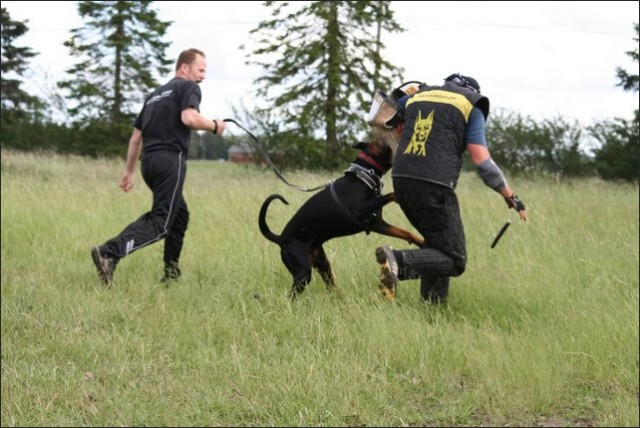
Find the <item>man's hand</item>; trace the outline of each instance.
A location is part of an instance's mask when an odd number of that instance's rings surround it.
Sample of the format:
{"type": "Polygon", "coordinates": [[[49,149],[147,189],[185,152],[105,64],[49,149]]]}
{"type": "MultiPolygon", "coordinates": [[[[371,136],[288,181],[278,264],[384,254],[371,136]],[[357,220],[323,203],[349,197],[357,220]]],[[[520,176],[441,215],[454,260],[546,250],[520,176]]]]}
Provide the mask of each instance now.
{"type": "Polygon", "coordinates": [[[123,191],[128,192],[133,188],[135,175],[134,173],[129,173],[129,172],[125,170],[120,181],[119,186],[123,191]]]}
{"type": "Polygon", "coordinates": [[[525,206],[523,202],[514,194],[509,197],[504,198],[509,208],[512,208],[517,211],[519,215],[522,220],[526,221],[528,218],[525,206]]]}

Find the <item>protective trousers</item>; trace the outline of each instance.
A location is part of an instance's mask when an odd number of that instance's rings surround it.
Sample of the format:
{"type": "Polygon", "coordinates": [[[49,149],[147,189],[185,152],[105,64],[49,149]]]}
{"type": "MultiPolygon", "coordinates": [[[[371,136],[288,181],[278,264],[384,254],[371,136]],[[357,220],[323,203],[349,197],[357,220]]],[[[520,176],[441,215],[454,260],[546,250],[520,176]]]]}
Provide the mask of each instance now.
{"type": "Polygon", "coordinates": [[[119,235],[105,243],[102,247],[102,251],[108,256],[118,260],[143,247],[165,238],[164,255],[165,266],[178,264],[183,245],[184,237],[189,221],[189,211],[182,194],[186,173],[186,160],[181,152],[165,151],[156,151],[142,155],[141,170],[143,179],[153,194],[153,202],[151,210],[126,227],[119,235]]]}
{"type": "Polygon", "coordinates": [[[466,249],[465,236],[457,198],[453,189],[441,185],[420,180],[404,178],[394,178],[393,182],[397,200],[408,220],[425,237],[425,244],[419,249],[398,251],[402,255],[398,258],[400,263],[399,280],[421,278],[421,296],[428,301],[444,301],[448,294],[450,277],[462,275],[466,266],[466,249]]]}

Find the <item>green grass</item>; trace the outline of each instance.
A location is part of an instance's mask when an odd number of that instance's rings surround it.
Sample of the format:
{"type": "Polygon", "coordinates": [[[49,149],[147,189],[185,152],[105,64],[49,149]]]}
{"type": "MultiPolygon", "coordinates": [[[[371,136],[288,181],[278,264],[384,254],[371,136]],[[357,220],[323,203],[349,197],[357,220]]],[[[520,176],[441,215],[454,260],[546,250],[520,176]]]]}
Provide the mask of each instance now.
{"type": "MultiPolygon", "coordinates": [[[[272,173],[258,168],[204,161],[190,161],[185,193],[192,214],[182,259],[183,279],[167,288],[158,282],[162,272],[162,242],[138,251],[119,262],[114,287],[105,290],[99,282],[90,255],[91,246],[105,241],[149,209],[151,195],[139,175],[133,193],[125,194],[117,186],[123,162],[2,151],[2,426],[150,425],[159,426],[442,426],[459,425],[560,426],[638,426],[639,220],[638,187],[597,181],[509,180],[529,209],[530,221],[525,224],[473,174],[463,174],[458,189],[470,257],[466,273],[453,279],[448,306],[434,307],[421,303],[418,281],[401,282],[396,300],[388,303],[378,294],[374,248],[385,243],[401,249],[409,244],[374,234],[346,237],[324,245],[338,278],[338,289],[329,293],[317,276],[300,299],[292,305],[287,298],[291,280],[280,260],[278,247],[260,236],[256,218],[263,199],[271,193],[282,193],[292,205],[272,204],[268,221],[277,233],[308,195],[286,186],[272,173]],[[488,247],[507,217],[514,222],[495,249],[488,247]]],[[[287,180],[310,188],[333,178],[335,174],[287,173],[287,180]]],[[[395,224],[412,229],[396,205],[385,207],[385,218],[395,224]]],[[[384,190],[393,189],[389,176],[384,190]]]]}

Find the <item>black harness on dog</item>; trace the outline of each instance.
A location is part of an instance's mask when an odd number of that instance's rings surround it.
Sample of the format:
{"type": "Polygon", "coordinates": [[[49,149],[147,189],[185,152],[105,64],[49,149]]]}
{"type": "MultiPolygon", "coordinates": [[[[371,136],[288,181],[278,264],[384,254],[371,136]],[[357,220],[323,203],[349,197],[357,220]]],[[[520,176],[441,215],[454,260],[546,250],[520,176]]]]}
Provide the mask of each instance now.
{"type": "MultiPolygon", "coordinates": [[[[383,185],[381,176],[377,174],[376,170],[373,168],[368,169],[356,163],[352,163],[344,172],[345,175],[349,174],[360,180],[378,195],[380,195],[383,185]]],[[[352,221],[360,226],[367,234],[370,233],[370,226],[378,221],[377,213],[372,213],[360,222],[344,204],[340,199],[334,187],[334,183],[332,180],[328,185],[333,199],[342,210],[352,221]]]]}
{"type": "Polygon", "coordinates": [[[345,174],[351,174],[363,182],[372,190],[377,194],[375,195],[380,195],[383,184],[381,180],[381,177],[377,175],[374,169],[367,169],[356,163],[352,163],[349,168],[344,171],[345,174]]]}

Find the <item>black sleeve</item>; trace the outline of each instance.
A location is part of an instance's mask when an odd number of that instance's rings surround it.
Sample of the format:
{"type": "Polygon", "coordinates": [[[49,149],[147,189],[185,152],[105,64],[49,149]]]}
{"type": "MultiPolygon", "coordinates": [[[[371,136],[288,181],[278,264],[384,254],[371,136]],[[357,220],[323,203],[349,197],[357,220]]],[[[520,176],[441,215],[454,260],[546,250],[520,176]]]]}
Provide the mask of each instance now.
{"type": "Polygon", "coordinates": [[[199,86],[194,82],[189,82],[184,89],[181,95],[180,100],[180,112],[188,108],[193,108],[200,112],[199,106],[201,101],[201,91],[199,86]]]}

